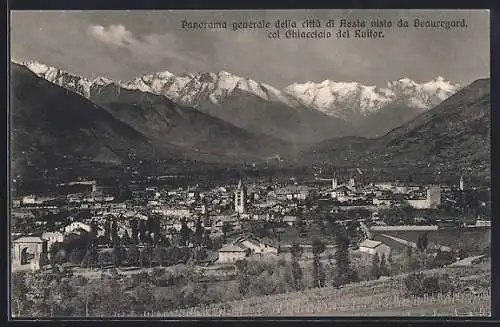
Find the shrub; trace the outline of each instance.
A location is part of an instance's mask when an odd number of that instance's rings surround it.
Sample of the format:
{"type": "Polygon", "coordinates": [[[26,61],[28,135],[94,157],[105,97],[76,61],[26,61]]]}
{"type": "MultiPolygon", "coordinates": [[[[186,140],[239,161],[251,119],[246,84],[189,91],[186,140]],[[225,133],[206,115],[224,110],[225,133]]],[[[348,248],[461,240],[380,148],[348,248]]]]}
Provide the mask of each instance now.
{"type": "Polygon", "coordinates": [[[436,255],[434,259],[430,262],[430,267],[428,268],[438,268],[443,267],[452,263],[455,262],[455,256],[450,252],[445,252],[439,251],[436,255]]]}
{"type": "Polygon", "coordinates": [[[439,294],[449,294],[454,292],[454,286],[451,280],[448,275],[441,275],[426,276],[422,273],[413,273],[405,279],[406,292],[408,296],[416,296],[418,297],[431,296],[439,294]]]}
{"type": "Polygon", "coordinates": [[[152,284],[156,286],[163,287],[169,286],[173,285],[175,281],[175,277],[172,273],[168,272],[161,268],[162,269],[155,269],[152,274],[151,279],[152,284]]]}

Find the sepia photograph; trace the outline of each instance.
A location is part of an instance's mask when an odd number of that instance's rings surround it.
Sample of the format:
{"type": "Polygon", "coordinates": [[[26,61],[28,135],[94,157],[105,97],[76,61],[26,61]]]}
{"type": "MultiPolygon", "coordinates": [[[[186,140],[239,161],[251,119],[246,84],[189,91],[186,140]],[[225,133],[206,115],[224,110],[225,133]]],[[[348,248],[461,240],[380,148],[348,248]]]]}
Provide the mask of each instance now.
{"type": "Polygon", "coordinates": [[[15,320],[96,319],[171,319],[213,317],[491,317],[490,11],[486,10],[307,10],[194,10],[10,11],[8,219],[10,318],[15,320]]]}

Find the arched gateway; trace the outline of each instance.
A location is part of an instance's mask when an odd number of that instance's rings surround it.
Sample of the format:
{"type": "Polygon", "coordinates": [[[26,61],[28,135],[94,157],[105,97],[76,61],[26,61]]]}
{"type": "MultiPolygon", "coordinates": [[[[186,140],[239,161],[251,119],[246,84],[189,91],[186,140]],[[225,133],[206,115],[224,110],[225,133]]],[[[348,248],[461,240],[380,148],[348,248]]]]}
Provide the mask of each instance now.
{"type": "Polygon", "coordinates": [[[29,236],[27,237],[22,237],[13,241],[12,242],[12,269],[25,268],[40,269],[40,259],[42,254],[47,252],[47,241],[35,236],[29,236]]]}

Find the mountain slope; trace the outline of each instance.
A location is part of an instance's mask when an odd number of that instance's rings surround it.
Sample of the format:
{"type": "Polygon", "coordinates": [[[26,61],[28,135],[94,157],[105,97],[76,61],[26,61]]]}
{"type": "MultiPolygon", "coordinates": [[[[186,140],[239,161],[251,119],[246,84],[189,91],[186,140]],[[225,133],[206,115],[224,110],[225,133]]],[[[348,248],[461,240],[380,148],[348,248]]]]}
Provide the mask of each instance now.
{"type": "Polygon", "coordinates": [[[291,149],[288,143],[263,135],[257,135],[236,127],[216,118],[198,111],[192,108],[179,106],[165,97],[137,90],[125,89],[116,84],[110,84],[103,87],[90,97],[92,101],[108,109],[114,115],[143,133],[155,144],[159,146],[168,143],[182,150],[183,154],[194,159],[212,161],[228,161],[258,160],[275,154],[288,155],[291,149]]]}
{"type": "Polygon", "coordinates": [[[153,150],[146,137],[136,130],[117,119],[103,109],[78,95],[38,77],[26,68],[16,64],[11,64],[11,142],[12,168],[14,176],[23,175],[32,169],[47,170],[53,170],[64,166],[68,159],[101,162],[107,164],[118,164],[131,153],[141,156],[150,156],[153,150]]]}
{"type": "Polygon", "coordinates": [[[269,85],[244,78],[223,71],[218,73],[205,73],[187,74],[176,76],[168,72],[147,75],[122,84],[125,88],[135,89],[165,96],[177,103],[195,108],[239,127],[255,133],[268,135],[295,143],[310,143],[333,137],[357,134],[354,128],[344,120],[329,116],[305,106],[288,95],[269,85]]]}
{"type": "Polygon", "coordinates": [[[372,165],[424,167],[428,166],[443,169],[466,169],[470,167],[488,172],[490,164],[490,79],[482,79],[474,82],[461,90],[434,108],[426,112],[409,122],[376,139],[357,139],[354,144],[345,139],[335,139],[323,142],[301,154],[303,160],[326,163],[372,165]]]}
{"type": "Polygon", "coordinates": [[[104,88],[114,83],[124,89],[139,91],[163,96],[184,107],[191,107],[255,134],[262,134],[298,144],[316,142],[334,137],[357,134],[352,125],[341,119],[329,116],[314,109],[308,108],[288,95],[269,85],[240,77],[223,71],[218,73],[194,73],[177,76],[167,71],[143,76],[129,81],[114,81],[101,77],[91,80],[33,61],[23,63],[39,76],[91,99],[104,88]]]}
{"type": "Polygon", "coordinates": [[[356,82],[338,82],[327,80],[320,83],[294,83],[281,91],[269,85],[223,71],[216,73],[203,72],[175,75],[167,71],[149,74],[127,81],[115,81],[102,77],[91,80],[33,61],[28,61],[23,63],[39,76],[91,99],[102,88],[114,83],[125,89],[140,91],[163,96],[182,106],[191,107],[256,134],[263,134],[298,144],[309,144],[336,137],[351,136],[375,137],[383,135],[392,129],[411,120],[420,114],[434,107],[457,91],[461,87],[438,76],[430,81],[420,84],[408,78],[404,78],[387,83],[386,87],[367,86],[356,82]]]}

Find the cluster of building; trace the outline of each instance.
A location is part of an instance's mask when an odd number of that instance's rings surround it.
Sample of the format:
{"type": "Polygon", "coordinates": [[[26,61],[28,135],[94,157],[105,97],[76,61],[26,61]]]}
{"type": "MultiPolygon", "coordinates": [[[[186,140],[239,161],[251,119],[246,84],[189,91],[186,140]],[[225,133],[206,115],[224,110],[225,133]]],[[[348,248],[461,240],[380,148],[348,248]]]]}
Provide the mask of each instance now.
{"type": "MultiPolygon", "coordinates": [[[[193,230],[200,219],[203,228],[214,238],[228,236],[224,228],[229,226],[231,232],[224,245],[218,250],[219,258],[218,262],[224,263],[231,262],[250,256],[258,258],[278,255],[279,246],[268,240],[260,240],[247,234],[243,227],[244,221],[269,221],[278,223],[284,226],[294,226],[299,216],[306,210],[306,202],[312,208],[320,201],[331,201],[339,206],[362,206],[376,212],[378,208],[401,205],[405,203],[417,209],[428,209],[437,208],[441,202],[443,185],[412,186],[395,183],[382,183],[358,184],[353,176],[345,183],[339,183],[338,177],[332,177],[330,185],[322,185],[318,182],[310,185],[299,185],[295,182],[291,183],[255,183],[247,185],[241,179],[237,185],[224,185],[202,190],[198,185],[185,188],[133,187],[130,198],[119,203],[113,195],[109,194],[94,181],[83,181],[60,184],[66,193],[57,197],[40,197],[29,195],[13,201],[13,211],[21,212],[26,209],[67,210],[86,210],[90,212],[89,216],[77,220],[69,216],[66,222],[55,224],[53,230],[45,230],[39,235],[18,234],[13,229],[13,262],[24,265],[27,252],[36,256],[49,248],[55,242],[60,242],[69,235],[89,232],[91,225],[97,225],[97,236],[104,235],[104,224],[111,219],[117,222],[118,235],[131,235],[130,220],[135,219],[147,220],[153,215],[160,218],[161,226],[165,235],[171,238],[178,234],[184,223],[193,230]]],[[[376,249],[381,245],[368,242],[366,247],[376,249]]],[[[457,189],[464,190],[464,182],[462,177],[457,189]]]]}
{"type": "MultiPolygon", "coordinates": [[[[442,186],[438,185],[428,185],[424,186],[418,185],[405,185],[397,183],[373,183],[366,185],[361,185],[357,184],[354,177],[351,177],[347,183],[339,184],[338,180],[335,176],[331,181],[331,187],[320,189],[322,197],[330,197],[341,203],[346,204],[372,205],[379,206],[392,206],[406,204],[418,209],[430,209],[437,208],[441,203],[441,192],[442,186]]],[[[463,189],[463,179],[461,179],[461,186],[463,189]]]]}

